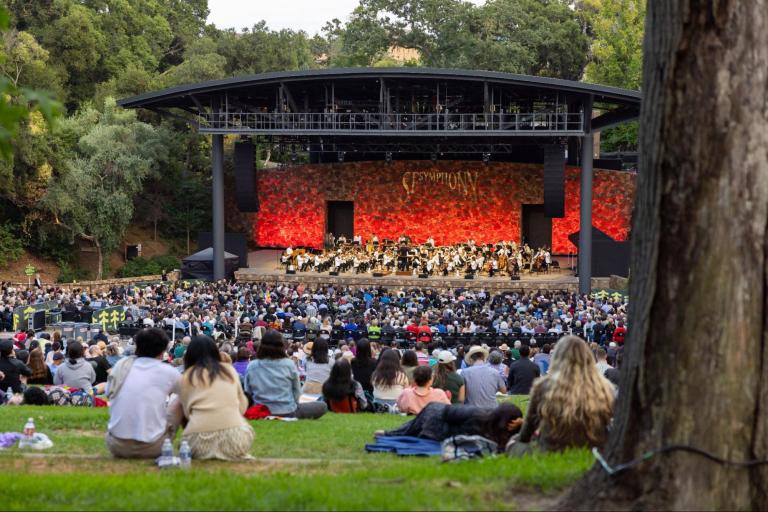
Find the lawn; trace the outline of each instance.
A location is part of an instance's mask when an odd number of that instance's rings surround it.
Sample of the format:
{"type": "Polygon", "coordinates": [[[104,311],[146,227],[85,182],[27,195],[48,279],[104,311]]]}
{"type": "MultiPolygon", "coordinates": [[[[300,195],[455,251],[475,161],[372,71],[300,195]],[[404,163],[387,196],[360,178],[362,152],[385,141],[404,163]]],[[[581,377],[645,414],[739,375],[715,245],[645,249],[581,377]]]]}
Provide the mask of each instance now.
{"type": "Polygon", "coordinates": [[[38,454],[11,449],[0,452],[0,472],[8,476],[0,486],[0,508],[7,510],[79,510],[83,509],[158,510],[174,509],[199,510],[285,509],[292,510],[409,509],[430,510],[539,508],[588,469],[594,461],[585,449],[513,460],[502,457],[443,464],[438,458],[404,458],[386,454],[366,454],[363,449],[375,430],[392,428],[406,421],[404,417],[388,415],[327,415],[316,421],[285,422],[255,421],[256,438],[252,452],[256,461],[233,463],[195,461],[190,471],[156,469],[150,461],[119,461],[111,458],[104,447],[103,434],[108,417],[105,409],[46,407],[0,407],[0,432],[20,431],[28,416],[34,417],[38,430],[51,436],[55,447],[38,454]]]}

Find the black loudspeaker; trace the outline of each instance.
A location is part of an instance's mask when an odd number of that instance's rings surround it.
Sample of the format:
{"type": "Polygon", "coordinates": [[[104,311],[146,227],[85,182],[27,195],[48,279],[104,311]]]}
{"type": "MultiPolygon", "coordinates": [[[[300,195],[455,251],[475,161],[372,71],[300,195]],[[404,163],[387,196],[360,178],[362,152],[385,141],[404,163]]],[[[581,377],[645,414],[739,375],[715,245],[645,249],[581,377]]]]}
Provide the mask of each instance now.
{"type": "Polygon", "coordinates": [[[333,276],[338,276],[339,274],[339,272],[332,271],[328,273],[330,274],[328,275],[333,276]]]}
{"type": "Polygon", "coordinates": [[[373,277],[375,277],[379,278],[384,276],[384,274],[380,272],[374,272],[373,275],[373,277]]]}
{"type": "Polygon", "coordinates": [[[294,270],[286,270],[286,274],[292,275],[296,274],[296,271],[294,270]]]}
{"type": "Polygon", "coordinates": [[[474,274],[465,274],[464,279],[469,280],[470,280],[474,279],[474,274]]]}
{"type": "Polygon", "coordinates": [[[421,273],[423,274],[419,274],[418,277],[424,279],[428,278],[428,274],[421,273]]]}
{"type": "Polygon", "coordinates": [[[518,281],[520,280],[520,276],[518,275],[514,275],[509,278],[513,281],[518,281]]]}
{"type": "Polygon", "coordinates": [[[237,142],[234,146],[234,166],[236,186],[235,190],[238,209],[242,212],[259,212],[259,206],[255,162],[255,146],[250,142],[237,142]]]}
{"type": "Polygon", "coordinates": [[[564,148],[560,145],[544,145],[544,177],[543,181],[544,197],[544,209],[545,215],[551,218],[561,218],[565,216],[564,207],[565,181],[565,153],[564,148]]]}

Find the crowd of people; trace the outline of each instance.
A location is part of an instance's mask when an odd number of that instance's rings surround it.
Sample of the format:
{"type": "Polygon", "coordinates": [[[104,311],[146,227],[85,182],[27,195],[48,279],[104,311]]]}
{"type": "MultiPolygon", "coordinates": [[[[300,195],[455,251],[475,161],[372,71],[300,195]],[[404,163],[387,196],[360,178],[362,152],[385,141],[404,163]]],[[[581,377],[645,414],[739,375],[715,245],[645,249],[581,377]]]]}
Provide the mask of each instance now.
{"type": "Polygon", "coordinates": [[[107,445],[117,457],[157,456],[163,441],[182,427],[195,457],[233,460],[247,457],[254,434],[243,413],[300,419],[319,418],[329,410],[336,413],[391,412],[417,415],[402,429],[424,437],[436,435],[433,421],[443,421],[442,435],[464,428],[467,432],[482,432],[511,446],[510,453],[528,450],[535,431],[542,449],[601,442],[612,402],[626,331],[626,300],[600,299],[563,292],[512,293],[459,290],[344,288],[221,282],[215,283],[160,283],[138,287],[117,287],[95,297],[80,290],[1,288],[4,308],[56,299],[62,307],[85,307],[94,301],[125,307],[127,321],[141,327],[131,341],[102,333],[90,340],[63,338],[60,332],[19,332],[0,342],[0,388],[12,403],[45,403],[110,406],[107,445]],[[525,417],[510,404],[499,405],[498,396],[531,393],[531,407],[525,417]],[[568,404],[561,390],[578,384],[580,390],[568,404]],[[583,421],[585,410],[591,417],[578,429],[571,424],[583,421]]]}
{"type": "Polygon", "coordinates": [[[525,270],[532,273],[547,271],[554,263],[549,249],[545,247],[534,249],[527,244],[519,245],[513,241],[500,241],[494,244],[479,244],[470,239],[466,243],[438,246],[432,238],[421,244],[412,244],[409,237],[403,236],[397,242],[390,240],[380,241],[375,234],[365,242],[359,235],[348,241],[343,235],[337,239],[328,233],[324,251],[289,247],[281,255],[280,262],[287,271],[344,272],[362,273],[404,271],[430,276],[459,277],[469,274],[492,277],[496,275],[516,276],[525,270]]]}

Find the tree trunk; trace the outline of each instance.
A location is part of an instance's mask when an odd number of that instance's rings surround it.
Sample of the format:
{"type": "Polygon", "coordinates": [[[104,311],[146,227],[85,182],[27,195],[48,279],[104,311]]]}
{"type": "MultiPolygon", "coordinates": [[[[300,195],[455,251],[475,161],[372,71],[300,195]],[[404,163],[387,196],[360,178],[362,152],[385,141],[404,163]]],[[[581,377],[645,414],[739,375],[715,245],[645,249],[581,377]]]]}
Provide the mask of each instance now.
{"type": "Polygon", "coordinates": [[[96,247],[98,258],[98,264],[96,280],[101,280],[103,276],[103,257],[102,248],[99,242],[94,237],[93,242],[96,247]]]}
{"type": "MultiPolygon", "coordinates": [[[[642,106],[640,120],[640,169],[632,232],[632,266],[630,288],[630,327],[613,430],[604,454],[614,465],[638,457],[648,450],[679,443],[700,448],[728,460],[768,459],[768,314],[766,310],[768,195],[768,4],[763,0],[668,0],[648,3],[642,106]]],[[[768,471],[720,465],[695,454],[678,451],[658,456],[612,478],[596,466],[563,497],[557,508],[597,509],[768,509],[768,471]]]]}

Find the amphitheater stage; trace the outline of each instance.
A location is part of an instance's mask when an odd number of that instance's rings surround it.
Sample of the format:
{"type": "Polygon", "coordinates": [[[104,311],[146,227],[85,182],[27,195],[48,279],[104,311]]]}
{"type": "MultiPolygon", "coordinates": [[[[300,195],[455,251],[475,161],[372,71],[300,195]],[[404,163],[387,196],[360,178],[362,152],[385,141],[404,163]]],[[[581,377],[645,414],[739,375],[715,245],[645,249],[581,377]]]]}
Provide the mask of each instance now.
{"type": "MultiPolygon", "coordinates": [[[[403,276],[393,273],[380,277],[375,277],[371,274],[343,273],[337,276],[332,276],[327,273],[307,272],[299,272],[287,275],[278,262],[282,251],[278,250],[259,250],[248,254],[249,267],[239,269],[235,274],[236,280],[272,283],[301,283],[308,285],[377,286],[400,288],[432,288],[441,289],[454,288],[517,291],[556,290],[578,291],[578,279],[570,269],[568,257],[554,257],[561,264],[561,269],[550,273],[536,274],[523,273],[520,280],[513,281],[508,277],[494,277],[478,276],[473,279],[451,277],[433,276],[426,278],[419,278],[415,276],[403,276]]],[[[593,287],[601,285],[593,278],[593,287]]]]}

